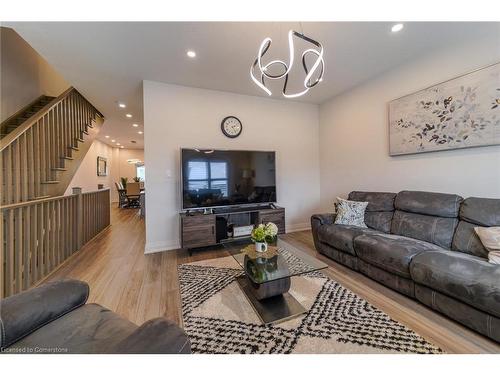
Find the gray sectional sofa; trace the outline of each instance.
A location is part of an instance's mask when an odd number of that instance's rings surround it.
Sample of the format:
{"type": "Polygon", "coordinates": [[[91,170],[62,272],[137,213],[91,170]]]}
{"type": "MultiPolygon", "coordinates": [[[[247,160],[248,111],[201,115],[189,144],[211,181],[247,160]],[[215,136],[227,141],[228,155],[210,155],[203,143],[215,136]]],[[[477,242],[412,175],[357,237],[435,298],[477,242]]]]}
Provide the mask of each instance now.
{"type": "Polygon", "coordinates": [[[500,226],[500,199],[472,198],[464,199],[458,195],[415,191],[403,191],[397,194],[393,193],[365,192],[354,191],[349,194],[348,200],[369,202],[365,214],[365,222],[368,228],[362,228],[345,225],[334,224],[335,214],[312,215],[311,220],[314,243],[319,252],[332,259],[414,299],[482,334],[500,343],[500,266],[488,262],[486,250],[472,228],[477,226],[500,226]]]}
{"type": "Polygon", "coordinates": [[[63,280],[44,284],[39,287],[0,300],[0,353],[61,353],[130,354],[171,354],[190,353],[190,342],[184,331],[174,323],[163,318],[149,320],[139,327],[109,310],[97,304],[86,304],[89,293],[89,286],[84,282],[76,280],[63,280]]]}

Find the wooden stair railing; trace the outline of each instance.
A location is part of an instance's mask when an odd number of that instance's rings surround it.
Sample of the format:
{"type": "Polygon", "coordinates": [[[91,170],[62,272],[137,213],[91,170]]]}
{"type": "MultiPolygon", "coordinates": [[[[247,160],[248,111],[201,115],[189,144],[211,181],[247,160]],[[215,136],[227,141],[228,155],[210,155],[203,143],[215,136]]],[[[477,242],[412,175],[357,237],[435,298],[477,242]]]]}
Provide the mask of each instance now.
{"type": "Polygon", "coordinates": [[[0,205],[7,205],[53,196],[63,195],[73,176],[104,121],[103,115],[75,89],[71,87],[55,99],[49,102],[46,106],[6,135],[0,141],[0,164],[2,170],[0,174],[0,186],[2,190],[0,205]]]}
{"type": "Polygon", "coordinates": [[[0,125],[0,139],[5,137],[13,128],[17,128],[17,126],[39,112],[48,104],[56,98],[44,95],[41,95],[33,101],[3,121],[0,125]]]}
{"type": "Polygon", "coordinates": [[[0,229],[0,241],[1,245],[0,254],[0,299],[23,291],[38,283],[84,245],[110,225],[110,193],[109,188],[92,192],[43,199],[1,206],[2,227],[0,229]]]}

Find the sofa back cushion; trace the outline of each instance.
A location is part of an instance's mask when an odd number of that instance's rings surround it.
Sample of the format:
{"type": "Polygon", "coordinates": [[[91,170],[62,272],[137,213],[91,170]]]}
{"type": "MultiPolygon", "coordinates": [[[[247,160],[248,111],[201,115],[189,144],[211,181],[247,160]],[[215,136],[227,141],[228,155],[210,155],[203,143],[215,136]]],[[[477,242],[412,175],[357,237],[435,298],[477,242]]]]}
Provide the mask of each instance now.
{"type": "Polygon", "coordinates": [[[500,226],[500,199],[493,199],[472,197],[464,200],[461,205],[459,214],[460,220],[453,239],[452,250],[458,251],[469,254],[485,258],[488,258],[488,252],[484,247],[474,230],[474,227],[481,226],[485,227],[496,226],[500,226]]]}
{"type": "Polygon", "coordinates": [[[450,194],[416,191],[402,191],[397,194],[395,201],[395,208],[398,210],[415,213],[433,216],[453,218],[457,218],[459,213],[460,205],[464,198],[454,194],[450,194]]]}
{"type": "Polygon", "coordinates": [[[391,227],[391,223],[394,211],[394,201],[396,197],[396,193],[380,192],[372,192],[352,191],[347,198],[350,200],[367,202],[369,203],[365,211],[365,223],[369,228],[384,232],[389,234],[391,227]]]}
{"type": "Polygon", "coordinates": [[[453,236],[458,223],[458,217],[460,205],[463,199],[459,195],[428,192],[412,191],[403,191],[398,193],[395,202],[395,211],[391,227],[391,233],[430,242],[447,249],[451,249],[453,236]]]}

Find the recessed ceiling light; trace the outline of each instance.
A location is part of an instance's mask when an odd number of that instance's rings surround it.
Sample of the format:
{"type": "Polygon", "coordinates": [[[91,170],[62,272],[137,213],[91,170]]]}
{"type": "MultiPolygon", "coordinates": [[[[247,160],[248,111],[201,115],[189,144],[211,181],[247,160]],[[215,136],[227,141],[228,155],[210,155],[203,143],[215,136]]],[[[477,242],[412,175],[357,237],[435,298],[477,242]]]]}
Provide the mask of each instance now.
{"type": "Polygon", "coordinates": [[[197,57],[196,56],[196,52],[192,50],[188,50],[190,51],[187,51],[187,56],[191,58],[197,57]]]}
{"type": "Polygon", "coordinates": [[[105,138],[110,138],[110,136],[108,135],[106,135],[105,138]]]}
{"type": "Polygon", "coordinates": [[[124,146],[119,147],[122,148],[124,148],[124,146]]]}
{"type": "Polygon", "coordinates": [[[119,143],[115,143],[119,146],[122,144],[119,143]]]}
{"type": "Polygon", "coordinates": [[[139,125],[135,123],[131,125],[134,127],[138,127],[139,125]]]}
{"type": "Polygon", "coordinates": [[[138,131],[138,134],[143,134],[143,131],[138,131]]]}
{"type": "Polygon", "coordinates": [[[401,23],[398,23],[398,24],[393,25],[391,29],[391,30],[393,33],[401,31],[404,27],[405,26],[401,23]]]}
{"type": "Polygon", "coordinates": [[[121,108],[126,108],[126,105],[123,103],[118,103],[118,106],[121,108]]]}
{"type": "Polygon", "coordinates": [[[114,143],[116,141],[113,139],[110,141],[114,143]]]}
{"type": "Polygon", "coordinates": [[[132,116],[133,115],[129,113],[127,114],[126,115],[127,118],[131,118],[132,116]]]}

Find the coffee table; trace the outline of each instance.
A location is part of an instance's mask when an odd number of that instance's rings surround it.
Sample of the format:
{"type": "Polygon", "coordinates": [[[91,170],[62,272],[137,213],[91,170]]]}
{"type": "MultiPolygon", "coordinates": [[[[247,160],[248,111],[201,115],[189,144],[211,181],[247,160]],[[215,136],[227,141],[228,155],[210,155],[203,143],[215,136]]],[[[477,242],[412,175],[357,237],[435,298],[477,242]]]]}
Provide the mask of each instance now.
{"type": "Polygon", "coordinates": [[[327,268],[327,264],[307,254],[285,241],[278,239],[276,246],[269,246],[267,251],[263,253],[256,252],[254,244],[247,244],[240,246],[231,246],[227,249],[246,273],[237,278],[237,282],[262,322],[268,324],[282,322],[307,312],[305,308],[288,292],[291,282],[291,277],[297,276],[327,268]]]}

